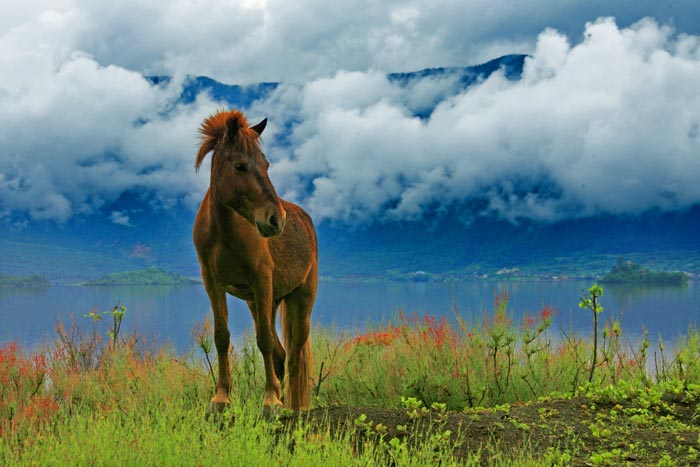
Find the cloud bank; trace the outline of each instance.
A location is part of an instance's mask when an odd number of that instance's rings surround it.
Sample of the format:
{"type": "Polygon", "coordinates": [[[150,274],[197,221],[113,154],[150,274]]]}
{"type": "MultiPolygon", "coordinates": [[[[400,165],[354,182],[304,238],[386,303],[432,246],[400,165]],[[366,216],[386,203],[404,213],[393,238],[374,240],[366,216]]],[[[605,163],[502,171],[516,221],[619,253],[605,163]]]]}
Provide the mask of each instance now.
{"type": "MultiPolygon", "coordinates": [[[[539,35],[535,50],[526,61],[522,81],[508,81],[501,72],[457,95],[441,101],[428,119],[418,119],[410,111],[414,95],[389,83],[382,73],[339,73],[330,79],[317,80],[295,90],[283,89],[277,106],[286,109],[297,106],[302,123],[295,128],[292,150],[281,150],[273,171],[284,194],[303,203],[320,219],[340,219],[350,222],[412,219],[449,207],[479,215],[494,214],[514,222],[523,219],[551,221],[600,213],[637,213],[650,209],[675,210],[700,202],[700,94],[696,93],[700,76],[700,37],[674,34],[672,30],[647,19],[622,30],[609,17],[587,24],[583,41],[574,47],[566,36],[549,28],[539,35]],[[284,100],[293,94],[294,106],[284,100]]],[[[427,88],[441,84],[425,82],[427,88]]]]}
{"type": "Polygon", "coordinates": [[[0,75],[0,214],[28,213],[32,219],[65,221],[76,214],[93,212],[127,190],[145,190],[164,201],[200,194],[206,184],[192,175],[192,154],[195,148],[194,133],[199,123],[215,105],[204,97],[190,106],[172,109],[165,115],[163,111],[174,106],[183,84],[174,82],[169,86],[153,86],[139,73],[115,66],[102,66],[92,57],[75,49],[67,38],[78,29],[79,16],[52,11],[41,15],[35,20],[8,32],[0,38],[0,68],[13,71],[0,75]],[[36,42],[28,41],[27,37],[36,38],[36,42]]]}
{"type": "MultiPolygon", "coordinates": [[[[417,2],[409,8],[390,1],[371,8],[255,1],[239,2],[134,2],[110,9],[103,4],[77,0],[47,1],[18,2],[0,21],[0,68],[12,72],[0,74],[0,217],[26,216],[35,220],[68,221],[72,216],[94,213],[127,192],[140,192],[164,209],[181,202],[194,207],[208,185],[207,170],[193,173],[197,126],[208,114],[223,105],[203,95],[187,106],[178,101],[186,74],[205,74],[233,83],[280,79],[289,82],[249,109],[249,118],[271,117],[263,142],[273,164],[271,175],[281,194],[304,205],[317,219],[357,223],[411,220],[448,209],[466,220],[475,215],[495,215],[516,222],[522,219],[550,221],[599,213],[635,213],[649,209],[679,209],[700,202],[700,102],[696,88],[700,78],[700,38],[648,19],[625,27],[608,18],[588,23],[581,38],[566,13],[576,4],[585,17],[601,2],[565,2],[570,6],[542,9],[542,17],[523,15],[523,7],[538,9],[537,0],[491,12],[477,1],[440,8],[417,2]],[[530,52],[521,82],[508,81],[500,73],[464,91],[448,78],[433,77],[405,88],[387,79],[386,73],[429,66],[473,63],[504,52],[530,52]],[[154,85],[143,76],[162,72],[174,77],[168,84],[154,85]],[[434,107],[427,119],[414,116],[434,107]]],[[[108,214],[113,223],[129,226],[128,210],[120,208],[108,214]]]]}
{"type": "Polygon", "coordinates": [[[586,22],[604,16],[615,17],[623,28],[647,16],[691,34],[700,34],[700,4],[695,0],[612,2],[608,0],[572,0],[561,2],[542,0],[523,0],[516,2],[494,2],[490,0],[416,0],[409,2],[402,0],[338,0],[330,3],[325,0],[197,0],[123,0],[116,2],[101,0],[3,0],[3,14],[0,20],[0,36],[51,12],[74,17],[71,27],[60,40],[65,48],[79,50],[91,56],[102,66],[112,65],[146,74],[205,75],[223,82],[242,84],[270,81],[303,83],[317,78],[330,76],[339,70],[397,72],[440,66],[457,66],[479,63],[504,54],[532,52],[536,36],[548,26],[578,40],[586,22]]]}

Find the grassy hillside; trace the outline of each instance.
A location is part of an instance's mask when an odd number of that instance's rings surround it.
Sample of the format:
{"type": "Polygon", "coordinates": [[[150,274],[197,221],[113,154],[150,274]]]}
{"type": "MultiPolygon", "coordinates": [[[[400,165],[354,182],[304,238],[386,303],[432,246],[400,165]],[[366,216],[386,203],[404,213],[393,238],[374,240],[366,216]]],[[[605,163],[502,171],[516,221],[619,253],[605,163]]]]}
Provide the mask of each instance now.
{"type": "Polygon", "coordinates": [[[687,283],[687,276],[682,272],[672,272],[654,271],[642,267],[638,264],[619,258],[615,266],[604,276],[600,280],[600,282],[613,284],[617,283],[636,284],[671,285],[682,285],[687,283]]]}
{"type": "Polygon", "coordinates": [[[170,272],[154,267],[149,268],[108,274],[100,278],[83,283],[83,285],[94,286],[137,285],[183,285],[200,283],[197,280],[185,277],[176,273],[170,272]]]}
{"type": "Polygon", "coordinates": [[[11,288],[42,288],[51,286],[51,283],[43,276],[37,275],[17,276],[4,274],[0,273],[0,288],[6,287],[11,288]]]}
{"type": "Polygon", "coordinates": [[[26,275],[39,273],[53,281],[66,282],[82,281],[107,274],[116,270],[136,269],[146,265],[142,259],[122,257],[112,253],[109,249],[100,249],[76,245],[66,246],[49,243],[45,241],[28,241],[0,239],[0,270],[4,273],[16,275],[26,275]]]}

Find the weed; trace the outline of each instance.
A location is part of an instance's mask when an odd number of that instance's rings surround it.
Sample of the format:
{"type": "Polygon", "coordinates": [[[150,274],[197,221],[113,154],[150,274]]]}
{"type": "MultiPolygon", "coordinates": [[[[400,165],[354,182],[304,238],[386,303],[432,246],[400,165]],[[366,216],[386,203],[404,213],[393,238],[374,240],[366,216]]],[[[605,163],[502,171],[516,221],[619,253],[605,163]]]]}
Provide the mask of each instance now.
{"type": "Polygon", "coordinates": [[[36,354],[26,357],[15,341],[0,346],[0,438],[7,436],[20,444],[26,442],[32,431],[38,427],[49,423],[57,413],[59,408],[58,404],[45,390],[49,369],[47,359],[44,354],[36,354]]]}
{"type": "Polygon", "coordinates": [[[591,363],[588,381],[592,382],[595,369],[597,365],[598,347],[598,324],[599,320],[598,315],[603,311],[603,307],[598,303],[598,299],[603,295],[603,288],[596,284],[595,284],[588,289],[588,294],[581,297],[579,304],[579,308],[585,308],[591,310],[593,314],[593,340],[592,363],[591,363]]]}
{"type": "Polygon", "coordinates": [[[212,354],[213,344],[213,331],[211,318],[208,313],[203,321],[197,323],[192,330],[192,335],[197,345],[202,351],[204,354],[208,369],[214,385],[215,387],[217,383],[210,356],[212,354]]]}
{"type": "Polygon", "coordinates": [[[93,310],[86,314],[83,315],[92,319],[95,324],[100,323],[104,324],[107,328],[107,333],[111,341],[112,349],[115,350],[116,348],[124,316],[127,310],[126,306],[118,304],[113,307],[112,310],[100,313],[93,310]],[[107,322],[104,318],[107,316],[111,316],[111,321],[107,322]]]}

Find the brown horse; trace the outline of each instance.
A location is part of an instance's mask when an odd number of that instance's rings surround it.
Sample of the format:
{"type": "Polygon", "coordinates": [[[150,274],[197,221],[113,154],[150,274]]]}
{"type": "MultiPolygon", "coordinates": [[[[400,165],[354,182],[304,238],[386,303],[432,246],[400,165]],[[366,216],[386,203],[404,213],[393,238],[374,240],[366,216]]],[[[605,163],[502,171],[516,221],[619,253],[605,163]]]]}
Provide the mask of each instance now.
{"type": "Polygon", "coordinates": [[[309,343],[310,317],[317,290],[317,245],[314,227],[309,215],[296,205],[279,198],[268,176],[269,163],[261,150],[259,138],[267,123],[267,119],[250,128],[242,113],[233,110],[219,112],[207,118],[200,127],[202,142],[195,163],[197,171],[208,152],[213,151],[211,167],[210,186],[200,206],[194,225],[193,238],[201,268],[203,282],[210,300],[214,316],[214,334],[218,358],[218,380],[215,394],[211,401],[209,413],[221,412],[230,402],[228,397],[232,387],[228,358],[230,340],[226,292],[246,301],[254,319],[257,345],[263,356],[266,380],[263,407],[265,413],[282,404],[281,384],[284,377],[286,360],[289,377],[285,398],[287,406],[294,410],[308,408],[310,401],[311,356],[309,343]],[[277,308],[280,306],[284,348],[278,337],[275,324],[277,308]]]}

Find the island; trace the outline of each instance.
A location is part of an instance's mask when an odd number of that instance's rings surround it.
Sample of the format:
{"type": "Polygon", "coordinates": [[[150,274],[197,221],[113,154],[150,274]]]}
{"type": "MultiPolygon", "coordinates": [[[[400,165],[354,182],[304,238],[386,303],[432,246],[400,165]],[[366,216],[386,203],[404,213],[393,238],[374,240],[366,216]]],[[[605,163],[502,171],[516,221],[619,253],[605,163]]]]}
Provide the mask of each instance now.
{"type": "Polygon", "coordinates": [[[197,284],[201,282],[196,279],[189,278],[176,273],[165,271],[156,267],[150,267],[145,269],[120,272],[109,274],[100,278],[86,282],[80,285],[93,286],[116,286],[157,285],[182,285],[197,284]]]}
{"type": "Polygon", "coordinates": [[[46,288],[51,286],[51,284],[46,277],[39,275],[16,276],[7,274],[0,273],[0,288],[46,288]]]}
{"type": "Polygon", "coordinates": [[[630,261],[626,261],[621,257],[612,269],[600,279],[600,283],[615,284],[638,284],[661,285],[683,285],[687,283],[687,275],[682,272],[672,272],[652,271],[630,261]]]}

